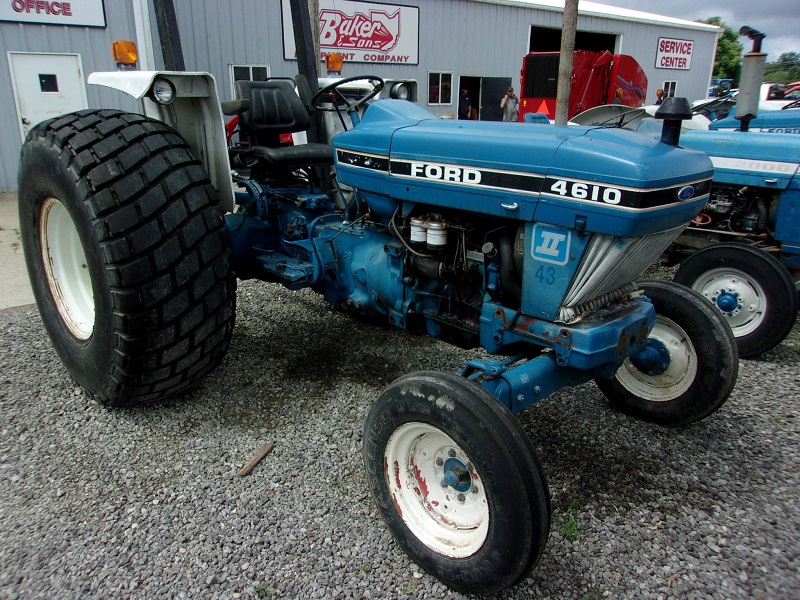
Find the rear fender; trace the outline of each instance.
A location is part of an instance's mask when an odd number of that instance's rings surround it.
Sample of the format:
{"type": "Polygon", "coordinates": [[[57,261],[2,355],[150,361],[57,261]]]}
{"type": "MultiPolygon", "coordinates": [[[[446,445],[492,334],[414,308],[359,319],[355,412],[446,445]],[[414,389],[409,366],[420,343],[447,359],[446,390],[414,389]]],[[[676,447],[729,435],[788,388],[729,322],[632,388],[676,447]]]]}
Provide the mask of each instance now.
{"type": "Polygon", "coordinates": [[[216,190],[220,207],[226,212],[232,212],[234,205],[234,194],[231,177],[225,128],[214,78],[210,73],[140,71],[122,71],[118,72],[97,72],[89,75],[88,83],[117,89],[142,101],[144,115],[165,122],[177,131],[190,145],[205,167],[216,190]],[[151,89],[156,78],[168,79],[175,90],[175,100],[167,106],[153,101],[151,89]]]}

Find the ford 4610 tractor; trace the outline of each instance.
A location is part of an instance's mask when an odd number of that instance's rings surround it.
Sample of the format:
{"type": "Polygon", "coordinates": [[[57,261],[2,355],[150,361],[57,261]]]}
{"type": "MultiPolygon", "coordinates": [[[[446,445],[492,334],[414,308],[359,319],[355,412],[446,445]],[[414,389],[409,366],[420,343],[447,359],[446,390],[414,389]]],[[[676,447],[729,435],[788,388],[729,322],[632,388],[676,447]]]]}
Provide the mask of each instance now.
{"type": "Polygon", "coordinates": [[[667,425],[687,424],[705,417],[723,405],[736,381],[738,358],[734,337],[719,311],[694,291],[670,282],[636,280],[707,203],[713,168],[705,154],[677,147],[680,118],[671,99],[661,110],[668,123],[661,141],[619,129],[442,120],[411,103],[398,100],[376,100],[360,119],[359,110],[384,84],[370,76],[374,91],[354,101],[339,92],[345,79],[302,99],[285,79],[239,85],[240,99],[225,104],[225,113],[237,114],[251,144],[230,157],[213,78],[203,74],[130,72],[92,75],[89,82],[113,86],[142,99],[145,116],[113,110],[84,110],[33,127],[22,149],[19,177],[21,230],[29,273],[44,324],[67,370],[89,395],[108,406],[146,402],[184,393],[224,359],[234,325],[236,278],[276,282],[291,289],[312,288],[331,303],[413,332],[488,351],[455,373],[410,373],[386,387],[369,414],[364,431],[364,460],[373,497],[392,534],[415,562],[453,588],[487,593],[514,585],[534,568],[545,546],[551,519],[548,486],[532,444],[513,415],[563,387],[594,380],[614,407],[640,418],[667,425]],[[354,126],[325,144],[279,147],[278,134],[305,130],[312,110],[348,112],[354,126]]]}

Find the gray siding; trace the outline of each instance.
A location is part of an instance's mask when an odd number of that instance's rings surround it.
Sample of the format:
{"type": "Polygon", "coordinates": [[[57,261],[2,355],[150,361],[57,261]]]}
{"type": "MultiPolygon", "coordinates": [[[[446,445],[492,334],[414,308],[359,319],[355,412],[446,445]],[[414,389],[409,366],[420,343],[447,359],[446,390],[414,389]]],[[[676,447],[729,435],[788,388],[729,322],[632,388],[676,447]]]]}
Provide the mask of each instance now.
{"type": "MultiPolygon", "coordinates": [[[[384,0],[390,3],[419,7],[419,65],[345,63],[343,76],[370,73],[387,78],[415,78],[419,84],[419,104],[435,112],[453,113],[456,107],[428,106],[428,72],[452,72],[455,86],[461,77],[508,77],[518,91],[522,57],[527,53],[531,25],[560,28],[563,20],[562,11],[476,0],[384,0]]],[[[230,64],[269,65],[272,76],[293,76],[297,70],[297,61],[283,59],[281,0],[174,0],[186,67],[190,71],[208,71],[215,76],[222,100],[231,99],[230,64]]],[[[136,39],[131,0],[105,0],[107,28],[92,28],[0,23],[0,49],[3,55],[0,70],[0,99],[7,108],[0,115],[0,191],[16,189],[16,173],[20,144],[6,55],[8,51],[80,53],[85,75],[93,71],[114,70],[110,47],[115,39],[136,39]]],[[[653,102],[656,89],[666,80],[677,81],[677,93],[692,100],[705,96],[711,72],[716,36],[710,31],[591,15],[579,15],[578,30],[617,34],[617,51],[635,56],[649,78],[647,102],[653,102]],[[695,46],[691,71],[654,69],[658,36],[694,40],[695,46]]],[[[136,111],[136,102],[115,91],[87,85],[89,107],[115,107],[136,111]]],[[[151,5],[151,24],[156,68],[164,68],[151,5]]]]}
{"type": "MultiPolygon", "coordinates": [[[[368,73],[383,77],[416,79],[420,86],[420,104],[428,109],[426,91],[429,72],[451,72],[456,84],[460,76],[481,77],[509,77],[517,89],[523,56],[527,53],[531,26],[562,28],[563,18],[561,11],[468,0],[403,0],[400,4],[419,7],[419,65],[345,63],[343,76],[368,73]]],[[[283,59],[280,1],[239,0],[226,4],[213,0],[174,0],[187,68],[211,72],[216,76],[222,98],[230,99],[229,64],[268,64],[274,77],[291,77],[297,72],[296,61],[283,59]]],[[[648,76],[648,102],[655,101],[655,90],[666,80],[678,82],[678,94],[693,100],[705,96],[711,74],[716,38],[715,32],[671,26],[580,15],[578,19],[578,30],[607,33],[618,36],[616,51],[635,56],[648,76]],[[655,69],[656,46],[659,36],[694,40],[695,45],[691,71],[655,69]]]]}
{"type": "MultiPolygon", "coordinates": [[[[443,107],[430,107],[427,103],[428,72],[452,72],[456,85],[460,76],[509,77],[518,90],[522,58],[527,52],[531,25],[560,28],[564,19],[561,11],[467,0],[405,0],[394,2],[386,2],[419,7],[419,65],[345,63],[343,76],[368,73],[388,78],[409,78],[418,80],[420,88],[420,104],[440,113],[443,107]]],[[[283,59],[280,1],[233,0],[229,3],[220,3],[215,0],[175,0],[176,9],[187,69],[207,71],[215,74],[222,98],[230,99],[229,64],[265,64],[270,66],[272,76],[294,76],[297,62],[283,59]]],[[[578,30],[608,33],[618,36],[616,51],[635,56],[648,76],[648,102],[654,101],[656,89],[666,80],[677,81],[677,93],[693,100],[705,96],[712,68],[716,37],[714,32],[673,26],[580,15],[578,22],[578,30]],[[658,37],[690,39],[696,43],[690,71],[656,69],[654,65],[658,37]]]]}
{"type": "MultiPolygon", "coordinates": [[[[21,142],[6,52],[76,53],[81,55],[84,77],[95,71],[112,71],[116,69],[111,52],[112,42],[119,39],[136,40],[131,0],[105,0],[107,28],[74,27],[0,22],[0,105],[6,108],[0,113],[0,191],[15,191],[17,187],[17,170],[21,142]]],[[[86,85],[89,107],[118,107],[127,110],[136,110],[137,103],[110,89],[86,85]]]]}

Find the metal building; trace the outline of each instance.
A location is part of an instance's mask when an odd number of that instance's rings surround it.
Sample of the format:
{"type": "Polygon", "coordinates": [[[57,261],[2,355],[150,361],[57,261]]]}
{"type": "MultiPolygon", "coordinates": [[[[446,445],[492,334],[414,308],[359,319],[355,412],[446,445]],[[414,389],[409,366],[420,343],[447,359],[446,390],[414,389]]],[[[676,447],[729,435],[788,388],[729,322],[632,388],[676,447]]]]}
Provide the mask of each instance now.
{"type": "MultiPolygon", "coordinates": [[[[522,57],[530,51],[559,50],[564,0],[387,0],[380,2],[348,0],[319,0],[321,54],[337,51],[346,57],[342,75],[373,74],[386,78],[416,79],[419,84],[418,104],[437,114],[453,115],[457,110],[458,89],[465,86],[473,97],[477,119],[499,119],[499,101],[509,84],[518,90],[522,57]]],[[[0,50],[6,57],[6,65],[0,68],[0,101],[8,108],[0,113],[0,192],[17,190],[17,165],[21,142],[30,125],[54,115],[86,107],[116,107],[136,111],[136,102],[114,91],[85,84],[89,72],[117,69],[111,50],[112,41],[128,39],[137,42],[140,70],[163,68],[153,0],[0,0],[0,50]]],[[[288,0],[173,0],[186,70],[210,72],[215,76],[222,100],[233,98],[234,79],[293,76],[297,69],[288,0]]],[[[576,49],[605,50],[633,55],[645,70],[649,83],[647,102],[654,102],[657,87],[692,100],[705,96],[711,75],[719,27],[580,1],[576,49]]]]}

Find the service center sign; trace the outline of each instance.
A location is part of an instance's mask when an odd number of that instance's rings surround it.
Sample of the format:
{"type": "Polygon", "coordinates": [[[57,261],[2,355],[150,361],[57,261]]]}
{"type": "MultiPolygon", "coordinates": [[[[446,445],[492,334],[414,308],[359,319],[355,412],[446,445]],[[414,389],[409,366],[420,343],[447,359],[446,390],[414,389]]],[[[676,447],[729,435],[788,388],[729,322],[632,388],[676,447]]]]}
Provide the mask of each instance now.
{"type": "MultiPolygon", "coordinates": [[[[321,60],[329,53],[341,53],[347,62],[418,64],[419,32],[419,7],[413,7],[344,0],[319,0],[319,27],[321,60]]],[[[290,6],[288,0],[282,0],[284,59],[297,59],[290,6]]]]}
{"type": "Polygon", "coordinates": [[[656,59],[655,67],[663,69],[671,69],[690,70],[694,42],[689,40],[665,38],[659,38],[656,59]]]}
{"type": "Polygon", "coordinates": [[[0,21],[7,21],[40,24],[51,24],[73,26],[106,27],[106,22],[103,0],[80,0],[56,1],[44,0],[0,0],[0,21]]]}

